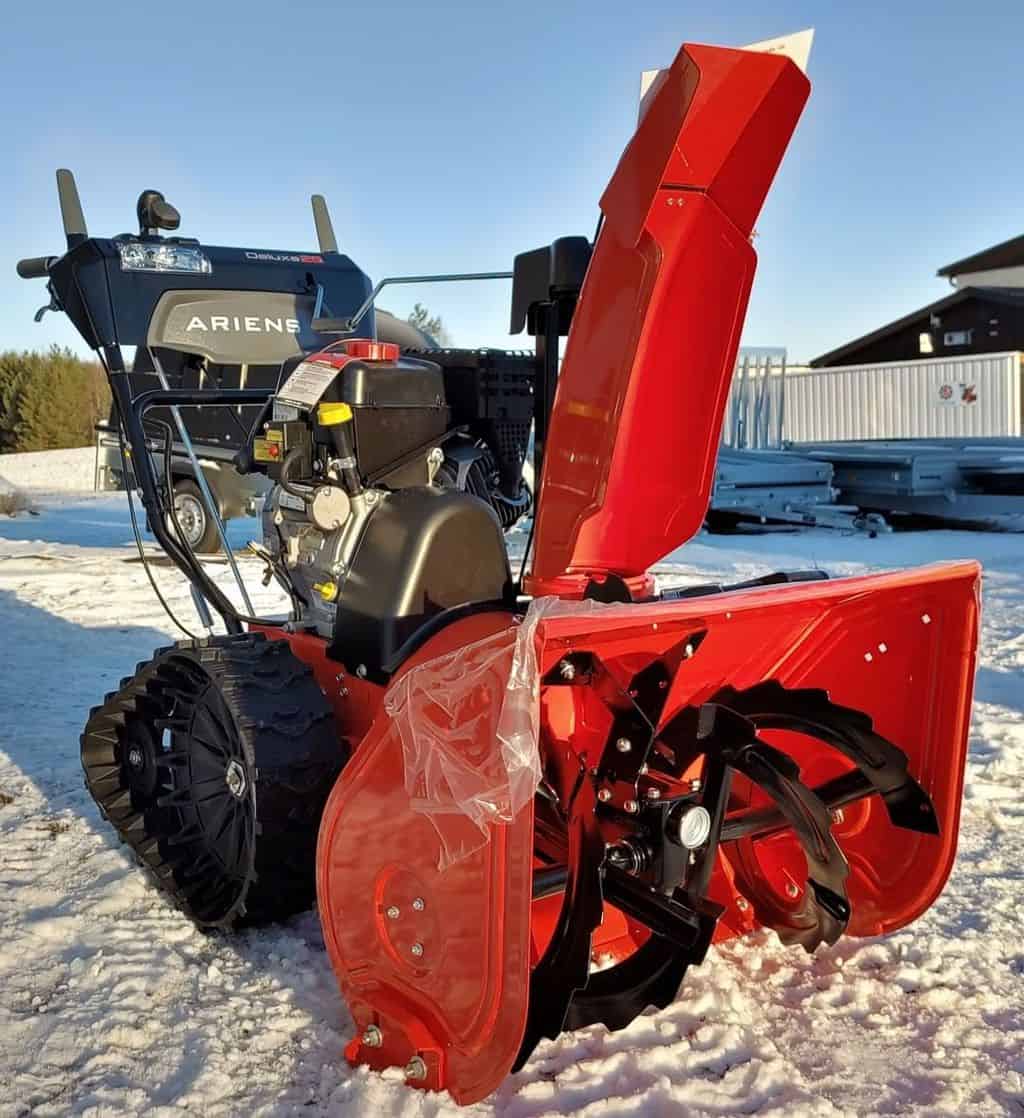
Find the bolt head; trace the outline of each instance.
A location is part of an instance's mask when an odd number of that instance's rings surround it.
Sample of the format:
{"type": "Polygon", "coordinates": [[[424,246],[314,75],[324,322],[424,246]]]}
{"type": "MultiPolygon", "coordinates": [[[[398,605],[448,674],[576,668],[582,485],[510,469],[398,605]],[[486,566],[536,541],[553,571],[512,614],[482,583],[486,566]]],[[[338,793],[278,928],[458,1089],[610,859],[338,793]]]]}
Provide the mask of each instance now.
{"type": "Polygon", "coordinates": [[[420,912],[425,909],[425,903],[423,898],[417,897],[412,902],[412,907],[414,911],[420,912]]]}
{"type": "Polygon", "coordinates": [[[386,913],[387,917],[391,920],[397,920],[400,915],[400,909],[396,906],[392,905],[387,908],[386,913]]]}
{"type": "Polygon", "coordinates": [[[424,950],[422,943],[417,942],[412,944],[410,950],[412,955],[418,958],[423,956],[424,950]]]}
{"type": "Polygon", "coordinates": [[[567,681],[571,681],[575,678],[576,672],[575,666],[569,660],[562,660],[559,665],[559,672],[562,678],[567,681]]]}
{"type": "Polygon", "coordinates": [[[787,882],[785,892],[791,898],[795,898],[799,896],[799,888],[792,882],[787,882]]]}
{"type": "Polygon", "coordinates": [[[412,1080],[422,1080],[426,1078],[427,1074],[427,1069],[425,1063],[421,1057],[417,1056],[410,1060],[404,1068],[406,1078],[412,1080]]]}
{"type": "Polygon", "coordinates": [[[745,898],[741,897],[737,901],[737,908],[742,912],[746,912],[749,908],[749,902],[745,898]]]}
{"type": "Polygon", "coordinates": [[[690,781],[690,791],[693,793],[699,792],[702,787],[702,783],[699,779],[695,779],[690,781]]]}
{"type": "Polygon", "coordinates": [[[657,801],[661,796],[661,792],[659,788],[655,787],[647,788],[646,796],[648,800],[657,801]]]}
{"type": "Polygon", "coordinates": [[[632,743],[627,737],[621,737],[616,740],[615,747],[621,753],[625,754],[630,752],[632,748],[632,743]]]}
{"type": "Polygon", "coordinates": [[[367,676],[368,672],[366,666],[361,664],[356,667],[356,676],[364,680],[367,676]]]}
{"type": "Polygon", "coordinates": [[[382,1046],[383,1036],[381,1030],[375,1025],[370,1025],[364,1031],[361,1039],[363,1046],[373,1048],[382,1046]]]}
{"type": "Polygon", "coordinates": [[[597,797],[600,802],[606,803],[611,799],[612,793],[606,788],[602,788],[597,792],[597,797]]]}
{"type": "Polygon", "coordinates": [[[136,769],[142,768],[143,764],[143,755],[141,751],[138,747],[134,747],[129,750],[128,757],[129,764],[136,769]]]}
{"type": "Polygon", "coordinates": [[[624,804],[624,810],[628,813],[633,814],[638,812],[639,808],[637,801],[633,800],[627,800],[624,804]]]}

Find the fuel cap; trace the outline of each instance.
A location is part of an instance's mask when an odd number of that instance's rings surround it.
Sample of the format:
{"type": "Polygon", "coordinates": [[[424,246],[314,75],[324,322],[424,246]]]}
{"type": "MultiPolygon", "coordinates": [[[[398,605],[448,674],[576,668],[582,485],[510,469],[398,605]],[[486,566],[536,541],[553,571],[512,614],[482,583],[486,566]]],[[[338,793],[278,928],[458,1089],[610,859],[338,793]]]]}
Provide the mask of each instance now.
{"type": "Polygon", "coordinates": [[[381,342],[370,339],[348,339],[343,344],[343,350],[349,357],[367,361],[390,362],[398,361],[400,356],[400,348],[398,344],[387,342],[381,342]]]}

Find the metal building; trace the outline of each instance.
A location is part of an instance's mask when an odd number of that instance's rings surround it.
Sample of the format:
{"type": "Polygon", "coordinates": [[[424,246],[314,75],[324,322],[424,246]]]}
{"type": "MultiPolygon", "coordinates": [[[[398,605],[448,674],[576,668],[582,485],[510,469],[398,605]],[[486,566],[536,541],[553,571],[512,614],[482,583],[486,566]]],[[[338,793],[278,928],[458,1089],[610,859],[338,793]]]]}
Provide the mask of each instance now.
{"type": "Polygon", "coordinates": [[[1024,354],[1017,351],[986,355],[841,367],[801,372],[789,372],[773,391],[763,390],[767,397],[781,396],[772,412],[782,416],[782,441],[796,443],[837,440],[1017,437],[1024,435],[1024,354]]]}

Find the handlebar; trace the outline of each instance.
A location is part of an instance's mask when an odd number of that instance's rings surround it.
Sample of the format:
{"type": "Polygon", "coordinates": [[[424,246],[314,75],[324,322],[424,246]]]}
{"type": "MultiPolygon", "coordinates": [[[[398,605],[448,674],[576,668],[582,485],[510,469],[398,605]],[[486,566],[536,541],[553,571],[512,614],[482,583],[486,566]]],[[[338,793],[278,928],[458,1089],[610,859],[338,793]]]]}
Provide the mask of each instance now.
{"type": "Polygon", "coordinates": [[[52,265],[57,261],[58,257],[54,256],[44,256],[46,257],[28,258],[17,261],[17,274],[23,279],[46,278],[52,265]]]}

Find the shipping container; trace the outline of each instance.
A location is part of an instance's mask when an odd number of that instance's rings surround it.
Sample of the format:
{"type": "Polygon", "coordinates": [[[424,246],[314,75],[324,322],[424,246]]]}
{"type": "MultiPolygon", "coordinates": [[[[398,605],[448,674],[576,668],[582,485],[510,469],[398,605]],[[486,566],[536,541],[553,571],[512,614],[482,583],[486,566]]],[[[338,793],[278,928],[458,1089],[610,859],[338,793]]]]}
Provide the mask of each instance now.
{"type": "Polygon", "coordinates": [[[778,385],[784,395],[781,405],[783,441],[790,443],[839,440],[1016,437],[1024,435],[1023,396],[1024,358],[1020,351],[953,358],[830,368],[800,372],[788,370],[778,385]]]}

